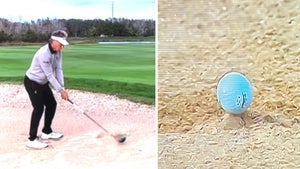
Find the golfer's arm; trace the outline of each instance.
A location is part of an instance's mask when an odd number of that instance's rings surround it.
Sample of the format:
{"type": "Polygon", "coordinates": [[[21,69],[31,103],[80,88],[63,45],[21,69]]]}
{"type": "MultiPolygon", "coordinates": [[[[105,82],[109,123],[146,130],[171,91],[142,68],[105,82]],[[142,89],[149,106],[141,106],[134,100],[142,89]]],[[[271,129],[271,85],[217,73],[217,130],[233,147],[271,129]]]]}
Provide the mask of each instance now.
{"type": "Polygon", "coordinates": [[[57,62],[58,67],[57,65],[56,69],[55,73],[56,71],[56,76],[58,83],[62,86],[60,87],[64,87],[64,76],[62,66],[62,57],[58,57],[60,58],[57,62]]]}
{"type": "Polygon", "coordinates": [[[63,89],[63,85],[62,87],[55,77],[53,73],[52,66],[50,62],[50,60],[48,60],[44,59],[46,60],[41,60],[40,63],[42,69],[45,74],[47,79],[54,88],[55,90],[60,91],[63,89]]]}

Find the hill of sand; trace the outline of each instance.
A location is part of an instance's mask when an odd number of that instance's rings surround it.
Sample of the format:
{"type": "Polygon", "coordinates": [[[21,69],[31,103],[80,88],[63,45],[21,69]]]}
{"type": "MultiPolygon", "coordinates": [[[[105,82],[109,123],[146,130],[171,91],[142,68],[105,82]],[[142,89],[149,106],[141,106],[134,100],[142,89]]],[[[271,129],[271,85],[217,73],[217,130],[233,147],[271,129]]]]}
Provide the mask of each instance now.
{"type": "MultiPolygon", "coordinates": [[[[0,84],[0,112],[1,116],[0,121],[0,164],[1,168],[28,168],[63,169],[67,168],[78,169],[87,168],[85,169],[101,168],[107,169],[116,168],[121,169],[145,168],[152,169],[157,167],[157,144],[156,115],[154,106],[142,105],[112,96],[105,95],[74,90],[70,90],[70,99],[74,101],[77,105],[104,127],[113,134],[129,134],[125,143],[119,144],[113,138],[106,134],[97,126],[74,108],[72,104],[62,100],[58,94],[55,94],[58,103],[57,110],[52,126],[54,131],[60,132],[64,133],[64,137],[58,141],[47,141],[49,147],[42,150],[33,150],[26,147],[29,130],[29,126],[32,108],[29,98],[23,86],[18,85],[0,84]]],[[[40,127],[38,135],[40,135],[43,124],[43,118],[40,123],[40,127]]]]}
{"type": "Polygon", "coordinates": [[[176,1],[159,0],[158,5],[158,83],[158,87],[159,168],[206,168],[300,168],[300,149],[299,145],[300,137],[299,127],[300,105],[300,61],[299,57],[300,51],[299,35],[300,25],[300,1],[282,0],[260,0],[256,1],[222,0],[213,1],[183,0],[176,1]],[[219,79],[228,71],[239,71],[246,75],[252,83],[254,88],[254,99],[249,110],[240,117],[229,115],[220,108],[216,95],[216,86],[219,79]]]}

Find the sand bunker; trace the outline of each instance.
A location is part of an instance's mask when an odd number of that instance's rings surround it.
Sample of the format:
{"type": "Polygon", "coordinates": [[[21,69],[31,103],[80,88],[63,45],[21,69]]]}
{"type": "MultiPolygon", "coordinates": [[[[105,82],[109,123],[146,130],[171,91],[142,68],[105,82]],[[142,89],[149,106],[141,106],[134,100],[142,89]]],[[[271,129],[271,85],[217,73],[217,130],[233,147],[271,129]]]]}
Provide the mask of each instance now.
{"type": "Polygon", "coordinates": [[[280,0],[281,1],[265,0],[252,1],[248,0],[227,0],[217,1],[181,0],[177,1],[159,0],[158,12],[158,86],[159,167],[167,169],[180,168],[277,168],[299,168],[300,164],[299,143],[300,89],[300,68],[299,52],[300,46],[299,39],[300,13],[298,1],[280,0]],[[244,73],[250,80],[254,87],[254,99],[249,111],[243,118],[228,115],[219,106],[216,95],[216,86],[219,78],[228,71],[238,71],[244,73]]]}
{"type": "MultiPolygon", "coordinates": [[[[42,150],[32,150],[27,148],[26,144],[28,140],[29,125],[32,107],[31,109],[30,101],[23,86],[16,85],[0,84],[0,112],[1,116],[0,121],[0,140],[2,141],[0,145],[0,164],[1,168],[82,168],[105,168],[109,169],[113,168],[132,169],[147,168],[152,169],[157,167],[157,144],[156,115],[154,106],[142,105],[112,96],[72,90],[70,92],[71,99],[76,103],[98,122],[113,134],[124,133],[129,133],[130,135],[124,144],[119,144],[111,137],[105,134],[101,129],[80,113],[69,103],[60,99],[58,93],[56,96],[58,104],[57,111],[53,124],[53,130],[63,132],[65,137],[58,141],[48,141],[49,148],[42,150]]],[[[40,128],[44,123],[42,118],[40,128]]]]}

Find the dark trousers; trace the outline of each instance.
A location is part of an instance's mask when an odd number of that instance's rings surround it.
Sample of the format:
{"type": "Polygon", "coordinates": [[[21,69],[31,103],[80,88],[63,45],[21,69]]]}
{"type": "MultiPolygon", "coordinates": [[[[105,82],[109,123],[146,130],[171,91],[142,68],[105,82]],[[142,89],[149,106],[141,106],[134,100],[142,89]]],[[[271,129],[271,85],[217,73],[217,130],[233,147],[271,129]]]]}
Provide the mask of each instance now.
{"type": "Polygon", "coordinates": [[[33,140],[37,138],[38,127],[45,108],[44,124],[44,128],[43,126],[42,132],[48,134],[52,132],[51,125],[55,114],[57,103],[50,88],[48,83],[44,85],[41,85],[31,80],[26,76],[25,75],[24,81],[24,85],[27,92],[31,101],[33,108],[30,125],[29,140],[33,140]]]}

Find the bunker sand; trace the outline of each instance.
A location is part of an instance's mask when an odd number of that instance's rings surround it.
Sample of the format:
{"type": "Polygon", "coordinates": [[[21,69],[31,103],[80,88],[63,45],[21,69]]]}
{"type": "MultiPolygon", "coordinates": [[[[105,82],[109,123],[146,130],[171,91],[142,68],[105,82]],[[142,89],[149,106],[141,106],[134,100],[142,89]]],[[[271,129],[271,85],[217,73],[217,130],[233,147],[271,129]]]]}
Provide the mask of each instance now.
{"type": "Polygon", "coordinates": [[[300,136],[299,128],[300,90],[299,84],[300,70],[299,50],[300,46],[299,40],[300,12],[298,8],[300,3],[295,1],[274,1],[270,0],[248,1],[199,1],[195,0],[170,2],[165,0],[159,0],[158,17],[158,44],[158,90],[159,168],[297,168],[300,164],[299,144],[300,136]],[[246,75],[254,86],[254,99],[249,110],[242,117],[229,115],[222,110],[217,102],[216,91],[217,81],[228,71],[239,71],[246,75]]]}
{"type": "MultiPolygon", "coordinates": [[[[45,141],[49,144],[48,148],[41,150],[33,150],[26,147],[29,129],[30,118],[32,109],[28,96],[23,86],[16,85],[0,84],[0,115],[1,113],[0,125],[1,130],[0,137],[1,141],[0,150],[0,162],[1,168],[87,168],[123,168],[128,169],[137,168],[147,168],[152,169],[157,167],[157,131],[155,125],[156,119],[156,115],[154,106],[142,105],[112,96],[100,94],[71,90],[70,95],[71,99],[76,103],[98,122],[113,134],[130,134],[125,143],[119,144],[111,137],[105,134],[102,130],[83,115],[76,111],[71,104],[60,99],[59,95],[55,95],[58,103],[56,115],[53,122],[53,130],[64,133],[64,137],[58,141],[45,141]]],[[[43,125],[43,118],[40,123],[39,136],[43,125]]]]}

